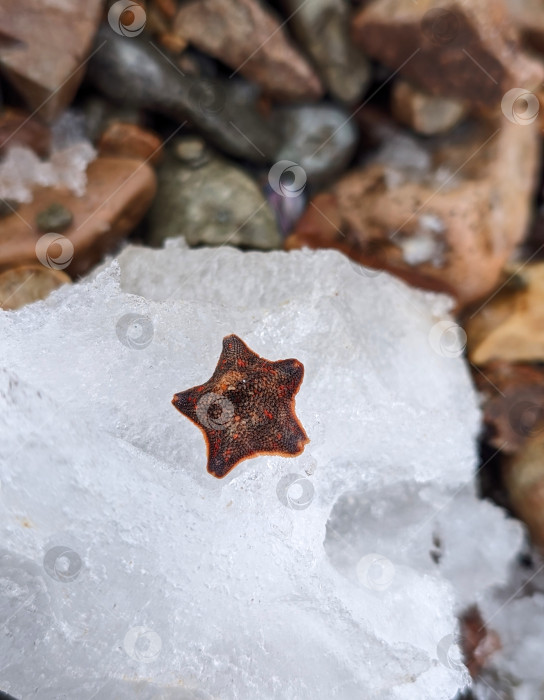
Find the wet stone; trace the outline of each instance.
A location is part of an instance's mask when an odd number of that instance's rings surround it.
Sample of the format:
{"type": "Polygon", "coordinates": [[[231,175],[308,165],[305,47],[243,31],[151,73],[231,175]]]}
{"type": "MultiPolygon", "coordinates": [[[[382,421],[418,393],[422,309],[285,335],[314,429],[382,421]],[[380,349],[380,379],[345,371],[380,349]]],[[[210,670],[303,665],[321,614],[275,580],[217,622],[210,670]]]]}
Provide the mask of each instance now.
{"type": "Polygon", "coordinates": [[[217,246],[227,244],[259,249],[272,249],[280,246],[280,237],[274,216],[257,184],[245,171],[210,153],[203,152],[199,143],[190,138],[186,144],[182,139],[174,147],[174,153],[169,155],[158,171],[158,191],[149,215],[151,245],[161,245],[165,238],[183,236],[190,245],[206,245],[217,246]]]}
{"type": "Polygon", "coordinates": [[[45,209],[39,212],[36,216],[36,224],[38,229],[43,232],[47,232],[51,231],[58,232],[63,232],[71,226],[73,219],[73,213],[67,208],[58,202],[54,202],[45,209]]]}

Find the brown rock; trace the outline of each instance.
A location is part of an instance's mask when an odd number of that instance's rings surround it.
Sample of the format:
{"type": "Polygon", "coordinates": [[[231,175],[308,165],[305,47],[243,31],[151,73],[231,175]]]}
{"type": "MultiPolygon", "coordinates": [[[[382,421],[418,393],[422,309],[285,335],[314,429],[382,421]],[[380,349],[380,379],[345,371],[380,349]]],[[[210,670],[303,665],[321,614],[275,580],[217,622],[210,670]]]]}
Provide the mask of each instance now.
{"type": "Polygon", "coordinates": [[[525,233],[538,158],[538,125],[521,126],[505,120],[500,126],[469,124],[445,137],[421,143],[397,132],[385,131],[384,147],[370,164],[345,175],[329,193],[320,195],[313,200],[286,244],[289,249],[304,246],[338,248],[362,264],[389,271],[418,286],[452,293],[463,307],[489,294],[498,283],[502,268],[525,233]]]}
{"type": "Polygon", "coordinates": [[[527,264],[518,271],[514,266],[506,272],[508,283],[494,296],[473,314],[466,322],[469,356],[474,363],[482,365],[493,359],[500,359],[512,362],[528,362],[537,361],[544,362],[544,263],[527,264]]]}
{"type": "Polygon", "coordinates": [[[514,22],[520,33],[523,43],[529,47],[539,52],[544,53],[544,7],[541,0],[506,0],[509,11],[514,22]]]}
{"type": "Polygon", "coordinates": [[[162,142],[158,135],[137,125],[129,123],[116,121],[110,124],[102,134],[98,144],[98,149],[101,156],[105,156],[131,158],[148,161],[155,166],[161,161],[163,155],[162,142]]]}
{"type": "Polygon", "coordinates": [[[64,284],[71,282],[70,278],[66,273],[39,265],[28,265],[7,270],[0,274],[0,308],[7,310],[14,310],[33,302],[44,299],[55,289],[64,284]]]}
{"type": "Polygon", "coordinates": [[[540,431],[537,435],[529,440],[521,451],[505,460],[503,472],[504,483],[508,493],[513,510],[526,524],[533,541],[540,549],[544,549],[544,431],[540,431]]]}
{"type": "Polygon", "coordinates": [[[175,31],[184,39],[202,51],[224,62],[236,73],[240,73],[261,86],[265,92],[279,99],[290,100],[317,99],[323,94],[319,79],[306,60],[289,40],[278,19],[271,11],[266,9],[256,0],[192,0],[181,5],[174,24],[175,31]]]}
{"type": "Polygon", "coordinates": [[[510,454],[517,452],[529,438],[533,437],[544,428],[544,369],[529,365],[516,365],[501,361],[493,361],[474,372],[475,382],[484,399],[483,407],[487,441],[494,447],[510,454]]]}
{"type": "Polygon", "coordinates": [[[537,87],[544,78],[543,65],[523,55],[517,46],[517,35],[502,0],[452,0],[445,9],[441,0],[427,0],[415,3],[411,0],[375,0],[357,14],[353,24],[353,34],[356,41],[366,53],[393,69],[431,94],[467,100],[488,109],[498,105],[507,91],[517,87],[529,89],[537,87]]]}
{"type": "Polygon", "coordinates": [[[134,228],[148,209],[155,193],[156,183],[154,171],[149,165],[136,160],[104,157],[91,162],[87,171],[88,184],[85,195],[79,198],[65,188],[36,188],[32,203],[21,205],[15,214],[0,219],[0,270],[27,264],[36,264],[38,255],[36,246],[41,238],[40,250],[43,264],[54,269],[65,269],[72,277],[85,273],[134,228]],[[73,222],[63,235],[57,233],[57,240],[48,244],[35,224],[37,213],[46,209],[53,203],[59,203],[73,213],[73,222]]]}
{"type": "Polygon", "coordinates": [[[401,124],[408,126],[416,132],[425,135],[431,135],[441,133],[449,130],[457,124],[467,113],[467,104],[462,101],[450,98],[431,96],[419,90],[406,81],[397,80],[392,91],[392,113],[401,124]]]}
{"type": "Polygon", "coordinates": [[[0,72],[21,94],[31,110],[39,110],[39,116],[43,119],[53,119],[69,104],[83,77],[85,70],[85,60],[89,54],[102,11],[102,0],[91,0],[81,3],[45,3],[40,0],[4,0],[0,5],[0,25],[3,39],[0,43],[0,72]]]}
{"type": "Polygon", "coordinates": [[[0,113],[0,155],[3,155],[7,149],[13,146],[21,146],[28,147],[35,151],[39,156],[44,157],[49,153],[51,138],[50,130],[44,125],[27,113],[16,109],[8,108],[0,113]]]}

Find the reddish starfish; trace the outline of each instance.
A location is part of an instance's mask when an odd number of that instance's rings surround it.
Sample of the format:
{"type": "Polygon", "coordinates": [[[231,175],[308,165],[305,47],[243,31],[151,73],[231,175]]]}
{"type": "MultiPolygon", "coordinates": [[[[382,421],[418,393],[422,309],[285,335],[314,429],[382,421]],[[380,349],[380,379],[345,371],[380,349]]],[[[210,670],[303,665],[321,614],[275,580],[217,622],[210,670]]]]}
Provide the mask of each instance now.
{"type": "Polygon", "coordinates": [[[304,375],[304,366],[297,359],[289,359],[273,362],[262,358],[251,350],[238,336],[232,334],[224,338],[222,352],[213,375],[206,383],[174,395],[172,404],[202,430],[207,444],[208,472],[218,478],[222,478],[241,461],[261,454],[274,454],[284,456],[295,456],[301,454],[309,440],[295,413],[295,396],[298,391],[304,375]]]}

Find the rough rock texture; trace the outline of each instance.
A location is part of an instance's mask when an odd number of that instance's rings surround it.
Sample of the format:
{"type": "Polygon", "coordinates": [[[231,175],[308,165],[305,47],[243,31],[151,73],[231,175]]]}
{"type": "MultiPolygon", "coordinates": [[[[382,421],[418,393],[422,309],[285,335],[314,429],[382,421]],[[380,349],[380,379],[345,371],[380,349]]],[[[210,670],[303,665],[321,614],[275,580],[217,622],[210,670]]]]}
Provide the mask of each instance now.
{"type": "Polygon", "coordinates": [[[87,185],[84,197],[78,197],[64,187],[47,187],[34,189],[32,202],[21,205],[15,213],[0,219],[0,270],[18,265],[36,263],[39,249],[42,258],[40,262],[53,268],[58,265],[73,277],[85,272],[102,259],[104,254],[117,244],[141,219],[149,207],[156,190],[155,174],[151,167],[137,160],[117,158],[99,158],[91,162],[87,170],[87,185]],[[43,242],[36,248],[43,232],[39,230],[36,220],[37,215],[53,203],[61,204],[73,214],[73,221],[56,242],[52,241],[50,246],[43,242]]]}
{"type": "Polygon", "coordinates": [[[370,67],[362,52],[353,45],[349,32],[349,8],[347,2],[335,0],[283,0],[283,5],[289,17],[289,24],[300,43],[312,58],[328,91],[338,100],[349,104],[354,102],[361,97],[370,79],[370,67]]]}
{"type": "Polygon", "coordinates": [[[317,187],[329,184],[345,170],[355,152],[358,141],[358,132],[350,113],[333,105],[322,104],[318,105],[292,105],[276,108],[271,117],[283,136],[283,144],[277,155],[277,160],[290,160],[303,168],[305,176],[310,184],[317,187]]]}
{"type": "Polygon", "coordinates": [[[51,133],[48,127],[47,127],[38,120],[22,110],[7,108],[0,113],[0,155],[3,157],[10,147],[17,146],[28,147],[35,151],[39,156],[45,157],[49,152],[51,141],[51,133]]]}
{"type": "Polygon", "coordinates": [[[397,80],[393,86],[391,107],[393,115],[399,123],[406,125],[419,134],[430,135],[441,133],[450,129],[458,123],[467,113],[467,104],[459,100],[448,98],[431,96],[417,89],[406,81],[397,80]]]}
{"type": "Polygon", "coordinates": [[[109,28],[103,27],[98,32],[96,46],[106,42],[89,63],[88,76],[96,87],[111,100],[124,106],[155,111],[178,121],[180,131],[188,121],[205,136],[210,142],[231,155],[259,163],[273,161],[280,144],[278,135],[257,110],[254,92],[247,89],[247,84],[240,86],[236,80],[212,79],[184,74],[157,52],[146,39],[139,37],[129,38],[115,35],[109,28]]]}
{"type": "Polygon", "coordinates": [[[470,357],[476,364],[483,364],[493,359],[499,359],[515,362],[544,362],[544,262],[510,267],[506,274],[507,278],[501,290],[486,303],[471,314],[466,324],[469,342],[468,344],[470,357]]]}
{"type": "Polygon", "coordinates": [[[494,447],[507,454],[517,452],[529,438],[533,437],[541,430],[541,424],[544,419],[544,368],[525,364],[512,364],[502,361],[493,361],[481,367],[475,374],[476,383],[483,396],[484,423],[486,427],[486,440],[494,447]]]}
{"type": "Polygon", "coordinates": [[[83,3],[57,2],[44,2],[40,0],[4,0],[0,5],[0,24],[2,36],[0,43],[0,71],[12,84],[23,97],[31,110],[39,110],[39,116],[43,119],[54,119],[70,103],[85,73],[85,65],[102,12],[102,0],[90,0],[83,3]]]}
{"type": "Polygon", "coordinates": [[[507,6],[511,17],[516,26],[519,30],[523,41],[528,47],[541,53],[544,52],[544,8],[540,0],[506,0],[507,6]]]}
{"type": "Polygon", "coordinates": [[[7,310],[14,310],[32,302],[46,298],[53,290],[66,283],[70,282],[70,278],[66,273],[39,265],[29,265],[8,269],[0,274],[0,308],[7,310]]]}
{"type": "Polygon", "coordinates": [[[175,30],[179,35],[202,51],[219,59],[229,66],[235,73],[239,72],[262,87],[265,92],[278,99],[289,100],[315,99],[321,96],[322,88],[319,79],[309,64],[291,42],[276,16],[256,0],[191,0],[180,7],[175,22],[175,30]]]}
{"type": "Polygon", "coordinates": [[[371,278],[335,251],[244,253],[231,248],[187,250],[177,241],[161,251],[130,247],[90,280],[57,290],[46,301],[0,316],[4,369],[0,374],[0,537],[1,623],[2,688],[18,697],[62,698],[117,700],[139,685],[152,697],[195,699],[250,700],[279,697],[291,700],[340,697],[344,700],[450,700],[469,678],[465,667],[447,662],[455,653],[456,609],[504,579],[508,563],[520,545],[521,528],[494,505],[476,498],[473,486],[479,416],[476,398],[463,359],[449,355],[441,340],[448,301],[410,288],[387,275],[371,278]],[[208,475],[201,432],[177,413],[170,403],[173,392],[210,376],[224,336],[233,332],[270,360],[296,356],[305,366],[305,377],[297,398],[297,413],[311,440],[300,458],[260,457],[243,463],[222,481],[208,475]]]}
{"type": "Polygon", "coordinates": [[[357,14],[353,23],[353,34],[356,41],[366,53],[395,70],[400,69],[401,74],[431,94],[464,99],[488,109],[498,105],[508,90],[517,87],[528,89],[536,88],[544,78],[543,68],[541,64],[523,55],[518,49],[516,32],[502,0],[454,0],[445,6],[441,0],[425,0],[415,3],[411,0],[375,0],[357,14]]]}
{"type": "Polygon", "coordinates": [[[165,238],[182,235],[190,245],[221,245],[228,244],[260,249],[278,248],[281,241],[274,216],[257,184],[244,170],[205,150],[189,151],[195,140],[190,139],[179,143],[177,148],[186,160],[170,155],[158,171],[158,193],[149,214],[150,244],[161,245],[165,238]]]}
{"type": "Polygon", "coordinates": [[[515,512],[526,524],[532,539],[536,546],[544,553],[544,414],[541,414],[539,425],[534,428],[534,435],[519,452],[508,458],[504,467],[504,478],[510,501],[515,512]]]}
{"type": "Polygon", "coordinates": [[[157,165],[163,156],[162,141],[156,133],[137,125],[118,121],[109,124],[105,131],[101,134],[98,144],[99,155],[140,159],[148,161],[153,165],[157,165]]]}
{"type": "Polygon", "coordinates": [[[524,235],[528,221],[538,159],[538,124],[518,125],[505,119],[499,124],[492,122],[486,125],[466,124],[447,137],[433,141],[418,142],[406,135],[385,130],[382,148],[366,167],[346,174],[329,192],[318,195],[310,204],[295,230],[285,243],[289,249],[302,246],[338,248],[358,261],[380,269],[387,269],[417,285],[451,293],[462,307],[489,294],[497,284],[503,267],[524,235]]]}

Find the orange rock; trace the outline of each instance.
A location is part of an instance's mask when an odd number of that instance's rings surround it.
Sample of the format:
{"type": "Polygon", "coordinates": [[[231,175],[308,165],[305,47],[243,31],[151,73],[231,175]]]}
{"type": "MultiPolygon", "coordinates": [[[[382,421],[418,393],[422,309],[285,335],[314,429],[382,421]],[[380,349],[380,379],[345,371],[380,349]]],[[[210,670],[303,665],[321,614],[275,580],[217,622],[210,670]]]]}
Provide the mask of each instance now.
{"type": "Polygon", "coordinates": [[[45,3],[41,0],[4,0],[0,5],[0,23],[2,38],[0,45],[0,71],[24,98],[30,109],[39,111],[39,118],[53,120],[70,103],[85,73],[85,61],[91,49],[95,33],[99,23],[103,4],[100,0],[90,0],[80,3],[45,3]]]}
{"type": "Polygon", "coordinates": [[[73,277],[85,273],[135,227],[150,206],[156,187],[156,178],[152,168],[139,160],[101,157],[90,163],[87,172],[88,182],[85,195],[79,198],[65,188],[39,188],[34,191],[32,203],[21,205],[15,213],[0,219],[0,270],[37,262],[37,243],[41,252],[42,263],[54,269],[64,269],[73,277]],[[49,245],[36,226],[36,215],[47,208],[53,203],[59,203],[73,213],[73,222],[67,230],[49,245]]]}
{"type": "Polygon", "coordinates": [[[353,37],[363,51],[393,69],[431,94],[462,99],[485,107],[498,106],[507,91],[517,87],[532,89],[537,87],[544,79],[544,69],[540,63],[528,58],[519,50],[516,31],[502,0],[453,0],[444,6],[443,0],[430,0],[415,3],[411,0],[376,0],[365,7],[355,16],[353,24],[353,37]]]}
{"type": "Polygon", "coordinates": [[[500,359],[512,362],[544,362],[544,263],[526,264],[518,273],[515,266],[508,269],[506,274],[509,281],[496,295],[468,318],[466,322],[469,356],[474,363],[482,365],[494,359],[500,359]]]}
{"type": "Polygon", "coordinates": [[[505,119],[501,124],[473,125],[451,135],[407,149],[405,136],[386,133],[385,138],[386,148],[373,162],[344,176],[329,193],[318,195],[310,204],[294,232],[286,241],[287,249],[305,246],[338,248],[362,264],[387,270],[418,286],[453,293],[461,307],[469,305],[493,291],[499,281],[502,269],[525,234],[528,222],[538,160],[538,127],[536,123],[520,126],[505,119]]]}
{"type": "Polygon", "coordinates": [[[154,166],[159,163],[163,155],[162,142],[159,136],[151,131],[134,124],[116,121],[110,124],[102,134],[98,144],[98,149],[101,156],[123,157],[139,159],[150,162],[154,166]]]}
{"type": "Polygon", "coordinates": [[[60,270],[51,269],[41,265],[30,265],[9,269],[0,274],[0,308],[7,310],[14,310],[33,302],[44,299],[55,289],[64,284],[71,282],[70,277],[60,270]]]}
{"type": "Polygon", "coordinates": [[[193,0],[183,4],[179,10],[174,23],[175,32],[198,49],[224,62],[234,71],[238,72],[261,86],[265,92],[279,99],[291,100],[318,99],[323,91],[320,81],[313,69],[289,39],[277,16],[255,0],[193,0]]]}
{"type": "Polygon", "coordinates": [[[467,105],[462,101],[450,98],[431,96],[415,88],[409,83],[399,79],[393,86],[391,107],[394,116],[401,124],[405,124],[418,133],[426,135],[438,134],[447,131],[457,124],[467,114],[467,105]]]}
{"type": "Polygon", "coordinates": [[[8,108],[0,113],[0,156],[9,148],[13,146],[25,146],[30,148],[41,157],[45,157],[49,152],[51,140],[51,134],[48,128],[30,115],[23,111],[11,108],[8,108]]]}
{"type": "Polygon", "coordinates": [[[521,451],[506,459],[503,471],[504,482],[514,511],[526,524],[533,541],[544,552],[544,424],[541,430],[527,442],[521,451]]]}

